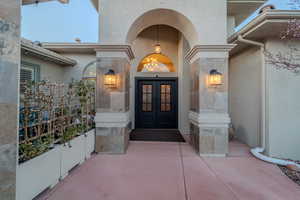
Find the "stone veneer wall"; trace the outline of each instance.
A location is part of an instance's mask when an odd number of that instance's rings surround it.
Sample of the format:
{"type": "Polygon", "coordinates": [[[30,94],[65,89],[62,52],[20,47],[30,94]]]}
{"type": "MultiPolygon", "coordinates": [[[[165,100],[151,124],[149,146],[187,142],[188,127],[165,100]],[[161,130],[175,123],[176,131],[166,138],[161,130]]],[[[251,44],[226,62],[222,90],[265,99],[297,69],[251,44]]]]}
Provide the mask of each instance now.
{"type": "Polygon", "coordinates": [[[190,76],[191,77],[190,80],[190,110],[194,112],[199,113],[199,68],[197,63],[195,62],[194,61],[191,65],[190,76]]]}
{"type": "Polygon", "coordinates": [[[0,200],[11,200],[15,199],[16,185],[16,166],[17,160],[16,156],[17,144],[17,133],[18,127],[17,123],[18,115],[18,92],[19,78],[18,78],[20,62],[20,8],[21,4],[20,0],[1,0],[0,3],[0,117],[0,184],[0,200]]]}
{"type": "Polygon", "coordinates": [[[96,138],[97,142],[95,147],[95,151],[99,153],[121,154],[122,154],[126,153],[129,142],[129,136],[131,129],[131,128],[128,123],[128,127],[97,127],[96,130],[97,134],[96,138]]]}
{"type": "Polygon", "coordinates": [[[228,65],[227,58],[201,58],[195,61],[200,67],[200,82],[199,111],[202,112],[224,113],[228,113],[228,65]],[[207,81],[207,77],[212,69],[216,69],[223,74],[223,85],[216,87],[209,87],[207,81]]]}
{"type": "Polygon", "coordinates": [[[126,58],[103,58],[99,61],[99,65],[97,68],[97,99],[96,106],[97,112],[127,112],[129,109],[129,84],[130,80],[129,63],[126,58]],[[103,78],[106,72],[107,73],[109,69],[113,69],[117,77],[117,88],[108,88],[104,85],[103,78]]]}

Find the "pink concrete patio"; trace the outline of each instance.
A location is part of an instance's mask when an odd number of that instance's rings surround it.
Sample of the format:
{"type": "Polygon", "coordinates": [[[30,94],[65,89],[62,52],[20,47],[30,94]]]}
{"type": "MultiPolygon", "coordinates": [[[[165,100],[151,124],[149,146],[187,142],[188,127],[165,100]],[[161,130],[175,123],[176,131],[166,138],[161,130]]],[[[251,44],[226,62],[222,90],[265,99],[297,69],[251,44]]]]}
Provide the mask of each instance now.
{"type": "Polygon", "coordinates": [[[93,157],[84,164],[76,169],[62,182],[56,187],[45,195],[38,199],[43,200],[157,200],[266,200],[295,200],[300,198],[300,188],[285,176],[277,166],[271,165],[258,160],[252,157],[248,152],[249,149],[244,145],[236,142],[230,143],[230,156],[226,158],[201,158],[197,156],[189,145],[185,143],[134,142],[131,142],[127,155],[98,155],[93,157]]]}

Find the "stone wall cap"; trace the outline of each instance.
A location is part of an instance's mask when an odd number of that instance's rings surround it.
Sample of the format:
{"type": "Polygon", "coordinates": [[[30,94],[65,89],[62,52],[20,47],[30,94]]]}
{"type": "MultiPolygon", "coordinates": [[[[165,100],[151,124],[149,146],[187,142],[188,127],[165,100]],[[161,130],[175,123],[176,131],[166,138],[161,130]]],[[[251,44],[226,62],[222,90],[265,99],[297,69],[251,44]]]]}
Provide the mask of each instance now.
{"type": "Polygon", "coordinates": [[[191,111],[189,113],[189,119],[193,122],[198,125],[204,124],[205,125],[215,126],[224,125],[229,126],[227,125],[231,123],[231,120],[228,113],[198,113],[191,111]]]}

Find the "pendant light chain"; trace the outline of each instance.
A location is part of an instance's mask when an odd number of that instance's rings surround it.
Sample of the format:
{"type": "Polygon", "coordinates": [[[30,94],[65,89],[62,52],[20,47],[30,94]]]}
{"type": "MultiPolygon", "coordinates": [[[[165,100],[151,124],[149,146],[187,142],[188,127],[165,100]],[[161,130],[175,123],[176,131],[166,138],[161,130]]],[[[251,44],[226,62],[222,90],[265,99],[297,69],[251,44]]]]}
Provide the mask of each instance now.
{"type": "Polygon", "coordinates": [[[159,25],[157,25],[157,44],[159,44],[159,25]]]}

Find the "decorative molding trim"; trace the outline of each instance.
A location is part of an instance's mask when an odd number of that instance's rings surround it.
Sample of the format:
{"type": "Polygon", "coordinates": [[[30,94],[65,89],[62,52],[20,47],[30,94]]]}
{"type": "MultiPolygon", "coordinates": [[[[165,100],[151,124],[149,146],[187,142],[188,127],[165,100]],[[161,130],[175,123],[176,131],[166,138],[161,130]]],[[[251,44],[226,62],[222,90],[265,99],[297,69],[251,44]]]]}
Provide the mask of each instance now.
{"type": "Polygon", "coordinates": [[[194,56],[201,52],[223,52],[228,53],[231,49],[235,47],[235,44],[226,44],[222,45],[196,45],[189,51],[185,57],[185,59],[189,61],[193,59],[194,56]]]}
{"type": "Polygon", "coordinates": [[[95,121],[96,125],[96,128],[105,127],[109,128],[110,127],[126,127],[130,122],[130,112],[120,113],[112,113],[106,112],[108,113],[96,113],[95,121]]]}
{"type": "Polygon", "coordinates": [[[231,123],[231,120],[228,114],[226,113],[198,113],[191,111],[190,110],[189,115],[190,122],[199,127],[203,127],[218,128],[218,127],[223,128],[229,128],[229,124],[231,123]]]}
{"type": "Polygon", "coordinates": [[[100,45],[94,50],[97,52],[122,52],[126,53],[126,54],[130,60],[134,59],[134,54],[130,45],[100,45]]]}
{"type": "Polygon", "coordinates": [[[126,54],[130,60],[134,59],[135,57],[130,44],[111,44],[91,43],[43,43],[42,46],[47,49],[57,52],[64,53],[86,53],[107,52],[122,52],[126,54]]]}

